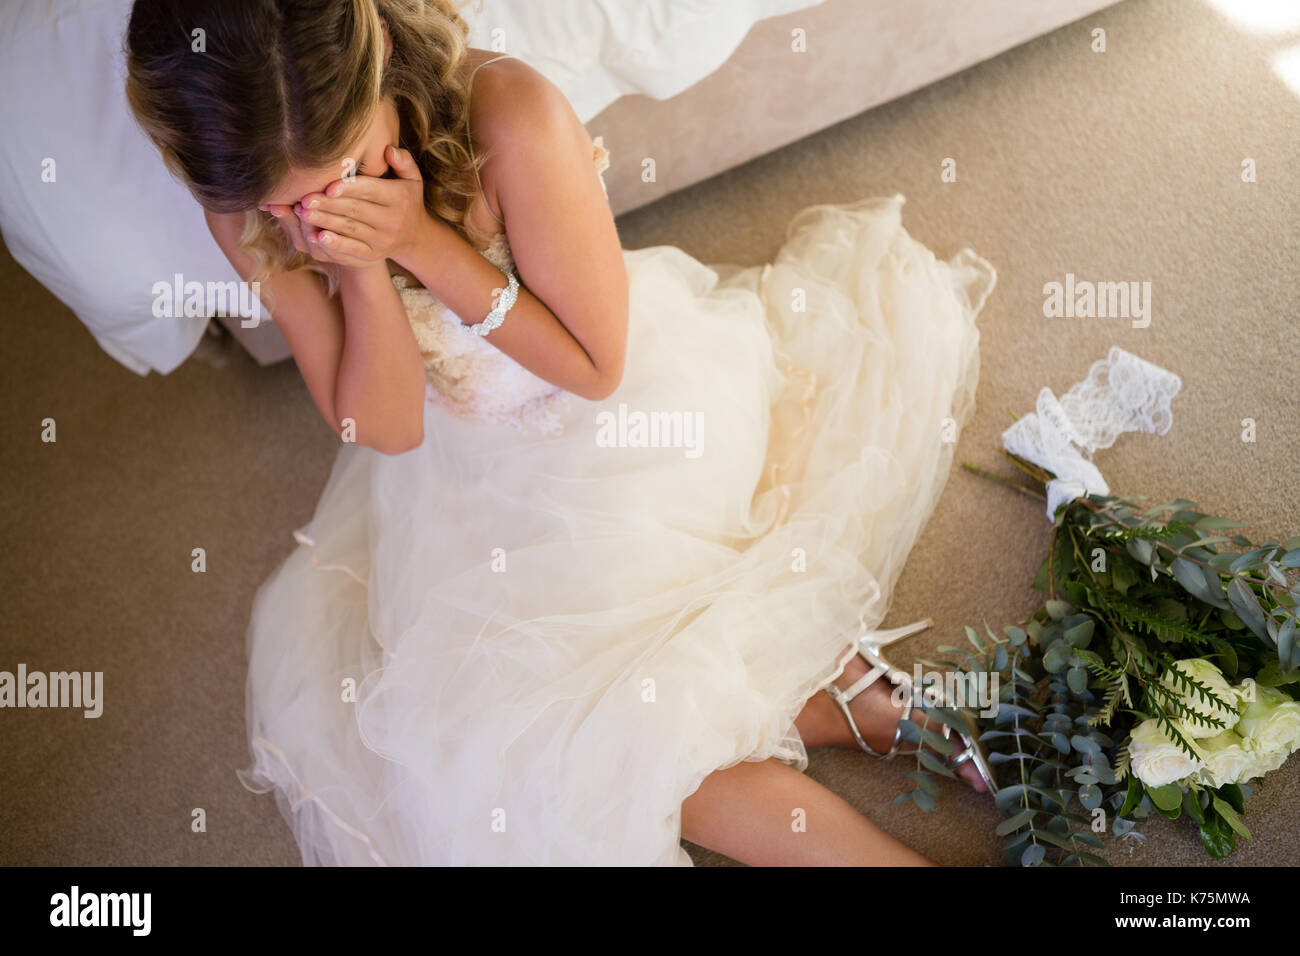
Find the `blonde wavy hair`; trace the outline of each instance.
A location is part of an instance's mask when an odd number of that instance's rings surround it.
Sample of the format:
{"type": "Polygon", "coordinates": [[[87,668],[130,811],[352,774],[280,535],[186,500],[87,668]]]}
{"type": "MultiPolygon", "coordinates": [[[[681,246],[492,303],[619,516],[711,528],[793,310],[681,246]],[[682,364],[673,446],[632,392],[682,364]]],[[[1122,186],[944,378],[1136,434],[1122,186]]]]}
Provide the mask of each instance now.
{"type": "Polygon", "coordinates": [[[383,98],[392,96],[400,121],[400,145],[415,157],[424,181],[424,206],[474,245],[488,237],[471,232],[464,219],[477,191],[476,172],[490,155],[469,150],[468,88],[457,72],[468,51],[468,26],[459,13],[469,0],[271,0],[135,0],[125,39],[128,102],[139,124],[161,152],[165,163],[204,208],[217,213],[245,213],[240,243],[257,264],[253,280],[264,280],[275,272],[307,268],[324,276],[331,296],[337,288],[337,268],[297,252],[273,216],[256,207],[294,169],[321,169],[336,163],[364,132],[383,98]],[[385,23],[393,50],[385,66],[385,23]],[[206,49],[198,52],[199,29],[206,49]]]}

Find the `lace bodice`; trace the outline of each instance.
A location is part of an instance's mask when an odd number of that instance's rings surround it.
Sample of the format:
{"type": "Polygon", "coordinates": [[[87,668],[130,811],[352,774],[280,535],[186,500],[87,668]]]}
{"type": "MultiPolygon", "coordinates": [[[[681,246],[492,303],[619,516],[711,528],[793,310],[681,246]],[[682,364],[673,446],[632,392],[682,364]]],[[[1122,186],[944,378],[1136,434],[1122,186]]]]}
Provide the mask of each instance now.
{"type": "MultiPolygon", "coordinates": [[[[430,386],[429,399],[462,418],[510,425],[520,429],[553,433],[559,431],[564,410],[573,397],[569,393],[537,377],[494,346],[489,338],[471,334],[464,323],[425,288],[409,288],[405,277],[393,277],[422,356],[430,386]]],[[[504,273],[515,272],[514,258],[504,231],[478,252],[504,273]]],[[[609,155],[600,136],[593,139],[593,160],[600,175],[609,167],[609,155]]]]}

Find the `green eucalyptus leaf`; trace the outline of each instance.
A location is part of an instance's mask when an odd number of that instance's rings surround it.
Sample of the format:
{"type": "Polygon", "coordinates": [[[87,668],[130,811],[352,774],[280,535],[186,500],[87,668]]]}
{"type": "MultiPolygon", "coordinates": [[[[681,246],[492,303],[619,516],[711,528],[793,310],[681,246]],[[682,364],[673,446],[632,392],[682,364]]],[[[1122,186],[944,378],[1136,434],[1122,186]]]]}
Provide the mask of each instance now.
{"type": "Polygon", "coordinates": [[[1043,656],[1042,660],[1044,668],[1050,673],[1060,673],[1069,663],[1073,656],[1073,648],[1063,640],[1052,645],[1043,656]]]}
{"type": "Polygon", "coordinates": [[[999,711],[997,715],[997,723],[1009,722],[1006,718],[1018,717],[1028,719],[1035,719],[1039,716],[1035,712],[1017,704],[1001,703],[999,706],[999,711]]]}
{"type": "Polygon", "coordinates": [[[995,797],[995,807],[1005,813],[1009,812],[1015,807],[1023,804],[1028,792],[1039,790],[1022,784],[1014,784],[999,789],[995,797]]]}
{"type": "Polygon", "coordinates": [[[1021,865],[1025,867],[1030,867],[1040,865],[1045,857],[1045,848],[1039,844],[1033,844],[1025,848],[1021,856],[1021,865]]]}
{"type": "Polygon", "coordinates": [[[1296,649],[1295,642],[1297,627],[1296,618],[1292,617],[1283,623],[1278,630],[1277,639],[1278,655],[1279,661],[1291,662],[1293,654],[1296,649]]]}
{"type": "Polygon", "coordinates": [[[982,743],[987,743],[993,740],[1009,737],[1020,737],[1030,739],[1037,743],[1041,743],[1042,739],[1033,733],[1033,732],[1023,728],[1016,730],[996,730],[986,731],[978,736],[978,740],[982,743]]]}
{"type": "Polygon", "coordinates": [[[1222,593],[1222,588],[1217,575],[1214,571],[1206,569],[1204,573],[1201,567],[1184,557],[1177,557],[1172,562],[1171,569],[1175,578],[1184,589],[1200,600],[1218,607],[1228,607],[1222,593]]]}
{"type": "Polygon", "coordinates": [[[1182,791],[1178,784],[1169,784],[1161,787],[1148,787],[1146,791],[1152,802],[1158,810],[1170,811],[1179,807],[1182,800],[1182,791]]]}
{"type": "Polygon", "coordinates": [[[1076,694],[1082,694],[1088,689],[1088,673],[1086,669],[1078,666],[1074,666],[1069,669],[1067,673],[1067,682],[1071,690],[1076,694]]]}
{"type": "Polygon", "coordinates": [[[1023,810],[1001,822],[996,828],[997,835],[1002,836],[1018,830],[1032,820],[1034,816],[1043,811],[1032,809],[1023,810]]]}
{"type": "Polygon", "coordinates": [[[904,775],[915,782],[919,788],[933,796],[937,797],[939,790],[938,784],[931,775],[923,771],[905,771],[904,775]]]}
{"type": "Polygon", "coordinates": [[[1252,570],[1266,563],[1268,557],[1275,549],[1271,547],[1263,547],[1239,554],[1228,566],[1228,570],[1235,573],[1245,570],[1252,570]]]}
{"type": "Polygon", "coordinates": [[[928,729],[922,727],[910,720],[901,720],[899,723],[902,739],[912,744],[919,745],[923,743],[932,747],[940,753],[946,756],[951,754],[954,746],[951,741],[928,729]]]}
{"type": "Polygon", "coordinates": [[[1040,760],[1034,753],[1009,753],[995,752],[988,755],[987,759],[990,764],[995,765],[1020,761],[1021,762],[1027,761],[1036,762],[1040,760]]]}
{"type": "Polygon", "coordinates": [[[1143,565],[1150,565],[1155,555],[1155,549],[1149,540],[1142,538],[1131,538],[1125,542],[1126,549],[1130,555],[1143,565]]]}
{"type": "Polygon", "coordinates": [[[1195,522],[1193,526],[1196,531],[1214,531],[1226,529],[1231,529],[1247,527],[1245,523],[1238,521],[1221,517],[1208,516],[1195,522]]]}
{"type": "Polygon", "coordinates": [[[1222,570],[1228,570],[1233,562],[1237,559],[1238,555],[1232,552],[1224,552],[1213,555],[1208,562],[1217,569],[1222,570]]]}
{"type": "Polygon", "coordinates": [[[1073,647],[1088,648],[1095,629],[1095,620],[1089,616],[1085,616],[1082,620],[1067,629],[1063,635],[1063,640],[1073,647]]]}
{"type": "Polygon", "coordinates": [[[1040,829],[1035,831],[1036,838],[1064,850],[1072,850],[1073,848],[1069,840],[1054,832],[1040,829]]]}
{"type": "Polygon", "coordinates": [[[922,750],[917,753],[917,758],[925,768],[929,770],[951,779],[956,779],[955,773],[937,756],[927,750],[922,750]]]}
{"type": "Polygon", "coordinates": [[[1026,830],[1009,834],[1003,838],[1002,844],[1003,850],[1015,850],[1017,858],[1023,848],[1032,838],[1032,830],[1026,830]]]}
{"type": "Polygon", "coordinates": [[[1185,558],[1179,557],[1172,562],[1171,569],[1176,580],[1185,590],[1202,599],[1206,591],[1204,578],[1197,566],[1185,558]]]}
{"type": "Polygon", "coordinates": [[[1078,796],[1080,803],[1087,809],[1091,811],[1101,806],[1103,795],[1100,787],[1093,783],[1087,783],[1080,788],[1078,796]]]}
{"type": "Polygon", "coordinates": [[[1096,754],[1100,752],[1100,747],[1097,742],[1087,737],[1080,735],[1075,735],[1069,740],[1075,750],[1083,754],[1096,754]]]}
{"type": "MultiPolygon", "coordinates": [[[[930,718],[951,728],[958,733],[967,734],[971,729],[971,724],[958,708],[946,706],[927,706],[924,710],[926,717],[930,718]]],[[[960,684],[958,690],[962,689],[960,684]]]]}
{"type": "Polygon", "coordinates": [[[1229,583],[1227,589],[1228,598],[1234,610],[1251,631],[1262,640],[1267,640],[1267,628],[1263,613],[1259,606],[1255,597],[1251,590],[1244,585],[1239,578],[1233,578],[1229,583]]]}
{"type": "Polygon", "coordinates": [[[1228,609],[1228,604],[1224,588],[1218,572],[1208,565],[1201,565],[1198,569],[1206,584],[1207,593],[1211,595],[1210,603],[1221,609],[1228,609]]]}

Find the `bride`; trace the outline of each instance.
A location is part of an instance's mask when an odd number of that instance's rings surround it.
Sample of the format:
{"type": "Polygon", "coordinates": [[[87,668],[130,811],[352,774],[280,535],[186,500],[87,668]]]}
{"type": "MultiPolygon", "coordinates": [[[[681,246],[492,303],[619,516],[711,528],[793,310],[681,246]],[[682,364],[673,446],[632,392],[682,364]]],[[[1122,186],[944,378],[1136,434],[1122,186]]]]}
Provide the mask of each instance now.
{"type": "Polygon", "coordinates": [[[253,764],[240,777],[251,790],[274,792],[308,864],[686,864],[683,838],[751,864],[929,864],[805,773],[808,747],[846,746],[889,757],[900,748],[907,715],[957,775],[980,791],[994,786],[977,744],[883,658],[883,643],[913,630],[878,632],[901,567],[945,484],[955,437],[972,410],[978,367],[976,317],[996,280],[992,266],[968,250],[941,262],[903,230],[901,196],[806,208],[791,220],[780,255],[763,268],[707,267],[674,246],[622,250],[600,176],[610,159],[552,84],[521,60],[467,47],[467,27],[448,0],[136,0],[127,33],[129,101],[139,122],[201,205],[215,240],[272,311],[322,417],[343,439],[334,470],[297,547],[257,593],[248,632],[247,720],[253,764]],[[190,52],[194,29],[206,30],[207,53],[190,52]]]}

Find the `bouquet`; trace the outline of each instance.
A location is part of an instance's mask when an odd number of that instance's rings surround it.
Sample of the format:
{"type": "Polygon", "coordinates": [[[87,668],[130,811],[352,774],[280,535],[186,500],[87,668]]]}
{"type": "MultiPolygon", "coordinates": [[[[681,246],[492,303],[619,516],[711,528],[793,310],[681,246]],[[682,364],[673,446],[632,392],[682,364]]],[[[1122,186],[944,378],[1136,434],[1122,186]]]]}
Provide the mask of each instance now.
{"type": "MultiPolygon", "coordinates": [[[[965,700],[926,714],[965,732],[973,721],[998,781],[997,806],[1005,817],[997,828],[1006,859],[1024,865],[1106,865],[1095,852],[1103,834],[1139,841],[1138,825],[1153,814],[1192,821],[1209,856],[1226,857],[1250,833],[1243,819],[1250,782],[1276,770],[1300,744],[1300,643],[1297,639],[1297,610],[1300,604],[1300,538],[1255,544],[1238,532],[1242,523],[1202,513],[1187,499],[1147,507],[1144,499],[1087,494],[1057,507],[1048,553],[1033,585],[1048,597],[1032,618],[996,633],[965,628],[970,648],[940,647],[956,659],[921,663],[956,668],[954,684],[974,687],[976,676],[996,688],[996,705],[977,712],[965,700]]],[[[919,743],[950,744],[940,736],[904,720],[904,737],[917,745],[913,789],[897,798],[931,810],[938,787],[933,774],[954,775],[919,743]]],[[[1004,455],[1042,486],[1055,475],[1008,451],[1004,455]]],[[[966,469],[1039,498],[1040,490],[966,465],[966,469]]]]}

